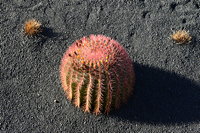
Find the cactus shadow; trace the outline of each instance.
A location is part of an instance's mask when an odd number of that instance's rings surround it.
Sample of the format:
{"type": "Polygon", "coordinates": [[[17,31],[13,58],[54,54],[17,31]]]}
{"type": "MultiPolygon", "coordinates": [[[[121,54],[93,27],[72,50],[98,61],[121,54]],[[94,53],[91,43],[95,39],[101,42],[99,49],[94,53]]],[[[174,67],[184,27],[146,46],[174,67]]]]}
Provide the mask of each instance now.
{"type": "Polygon", "coordinates": [[[60,35],[59,33],[54,32],[52,28],[44,27],[42,27],[42,30],[41,35],[45,37],[52,38],[56,37],[60,35]]]}
{"type": "Polygon", "coordinates": [[[140,122],[154,124],[178,124],[185,123],[196,122],[200,121],[200,85],[184,77],[174,73],[165,71],[158,68],[154,68],[147,66],[141,65],[136,63],[135,65],[134,63],[136,75],[136,84],[134,94],[129,100],[128,104],[124,105],[118,111],[114,111],[111,115],[120,119],[128,120],[132,122],[140,122]]]}

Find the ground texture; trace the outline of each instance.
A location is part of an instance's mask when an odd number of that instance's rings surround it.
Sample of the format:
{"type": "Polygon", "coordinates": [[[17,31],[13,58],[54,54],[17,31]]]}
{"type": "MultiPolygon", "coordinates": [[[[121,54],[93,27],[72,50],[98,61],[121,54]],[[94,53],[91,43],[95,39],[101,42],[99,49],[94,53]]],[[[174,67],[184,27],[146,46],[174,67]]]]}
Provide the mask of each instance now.
{"type": "Polygon", "coordinates": [[[53,0],[0,0],[0,133],[29,132],[86,132],[116,132],[155,133],[159,132],[168,133],[194,133],[200,131],[200,0],[53,0]],[[114,38],[124,46],[133,60],[136,73],[136,85],[134,93],[128,104],[123,106],[120,110],[114,111],[108,116],[103,115],[97,116],[83,112],[79,109],[75,108],[66,98],[60,84],[59,75],[59,66],[63,53],[67,50],[68,46],[78,39],[89,34],[102,34],[114,38]],[[23,25],[25,21],[32,18],[39,20],[44,26],[45,32],[37,37],[30,38],[23,35],[23,25]],[[178,30],[183,28],[190,31],[193,38],[190,44],[186,45],[178,45],[168,38],[173,30],[178,30]]]}

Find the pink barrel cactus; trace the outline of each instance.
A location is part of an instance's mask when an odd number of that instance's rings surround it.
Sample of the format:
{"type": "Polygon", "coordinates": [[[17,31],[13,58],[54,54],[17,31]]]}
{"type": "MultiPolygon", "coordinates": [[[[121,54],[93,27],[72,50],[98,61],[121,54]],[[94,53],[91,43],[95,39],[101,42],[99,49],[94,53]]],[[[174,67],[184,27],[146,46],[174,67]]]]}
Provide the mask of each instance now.
{"type": "Polygon", "coordinates": [[[88,112],[92,112],[96,114],[103,113],[109,114],[110,110],[119,108],[122,104],[126,103],[131,94],[132,94],[135,82],[135,75],[131,59],[128,55],[124,48],[116,41],[108,37],[101,35],[89,35],[91,36],[81,38],[81,39],[74,42],[68,49],[65,53],[61,61],[60,70],[60,75],[62,86],[67,97],[76,107],[80,107],[83,111],[88,112]]]}

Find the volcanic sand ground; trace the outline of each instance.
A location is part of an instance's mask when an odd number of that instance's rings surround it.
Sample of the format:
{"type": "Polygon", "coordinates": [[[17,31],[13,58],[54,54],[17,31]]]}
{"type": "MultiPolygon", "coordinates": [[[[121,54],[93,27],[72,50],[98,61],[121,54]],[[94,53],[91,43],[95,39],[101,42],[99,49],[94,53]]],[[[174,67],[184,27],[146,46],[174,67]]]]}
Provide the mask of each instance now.
{"type": "Polygon", "coordinates": [[[133,132],[137,133],[142,132],[148,133],[155,132],[159,132],[192,133],[200,131],[200,29],[200,0],[93,0],[46,0],[42,1],[38,0],[1,0],[0,3],[0,108],[0,132],[4,133],[25,132],[86,132],[133,132]],[[88,113],[84,113],[79,109],[75,108],[66,98],[60,84],[59,75],[59,65],[63,54],[69,46],[76,40],[82,37],[91,34],[102,34],[111,37],[121,43],[125,48],[134,62],[136,77],[136,85],[134,93],[128,104],[124,105],[120,110],[111,112],[108,116],[103,115],[97,116],[88,113]],[[25,21],[34,18],[41,22],[45,28],[43,34],[32,38],[23,35],[23,25],[25,21]],[[189,31],[192,37],[191,43],[184,45],[175,44],[169,37],[172,32],[181,29],[185,29],[189,31]]]}

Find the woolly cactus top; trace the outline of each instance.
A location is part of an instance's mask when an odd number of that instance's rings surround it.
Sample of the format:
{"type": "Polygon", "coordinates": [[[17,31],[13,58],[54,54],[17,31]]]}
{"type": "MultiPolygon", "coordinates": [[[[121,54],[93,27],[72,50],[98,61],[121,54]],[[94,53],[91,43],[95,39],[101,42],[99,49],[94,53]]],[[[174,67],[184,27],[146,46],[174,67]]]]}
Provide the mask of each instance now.
{"type": "Polygon", "coordinates": [[[101,35],[91,35],[88,37],[84,37],[79,40],[78,40],[71,45],[66,53],[64,59],[63,57],[64,61],[66,58],[72,57],[74,58],[71,58],[75,64],[83,67],[85,66],[89,66],[95,68],[98,66],[99,67],[101,67],[101,65],[106,66],[108,67],[116,62],[116,58],[118,55],[118,58],[120,54],[126,54],[126,53],[123,47],[116,41],[111,39],[111,38],[101,35]]]}

